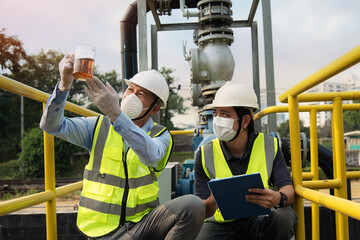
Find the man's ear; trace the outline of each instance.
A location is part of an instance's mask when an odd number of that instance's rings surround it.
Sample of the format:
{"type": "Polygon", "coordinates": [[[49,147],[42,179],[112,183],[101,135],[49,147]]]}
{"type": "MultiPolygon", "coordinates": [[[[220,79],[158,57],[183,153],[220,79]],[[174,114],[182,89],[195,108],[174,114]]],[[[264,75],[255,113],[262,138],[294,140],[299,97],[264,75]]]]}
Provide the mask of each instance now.
{"type": "Polygon", "coordinates": [[[159,112],[160,110],[160,105],[159,104],[155,104],[150,112],[151,114],[151,116],[159,112]]]}
{"type": "Polygon", "coordinates": [[[247,129],[248,126],[251,120],[251,117],[247,114],[243,116],[241,129],[247,129]]]}

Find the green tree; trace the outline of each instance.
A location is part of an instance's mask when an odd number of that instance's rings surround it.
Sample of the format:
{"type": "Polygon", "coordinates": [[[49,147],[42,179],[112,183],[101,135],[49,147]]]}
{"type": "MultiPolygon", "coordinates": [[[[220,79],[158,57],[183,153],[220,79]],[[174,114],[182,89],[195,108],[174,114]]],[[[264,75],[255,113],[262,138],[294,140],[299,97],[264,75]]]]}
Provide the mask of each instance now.
{"type": "Polygon", "coordinates": [[[172,120],[171,122],[172,116],[173,118],[175,114],[181,114],[181,115],[185,114],[188,109],[188,108],[184,106],[184,98],[180,96],[176,93],[176,90],[180,87],[175,87],[175,83],[176,81],[171,75],[175,70],[173,69],[162,67],[159,71],[165,78],[169,86],[170,93],[166,108],[160,112],[160,123],[165,126],[169,129],[173,130],[177,128],[174,127],[172,120]]]}
{"type": "MultiPolygon", "coordinates": [[[[31,178],[44,178],[44,162],[43,131],[39,128],[34,128],[27,132],[21,143],[22,149],[19,159],[22,164],[21,168],[22,170],[17,177],[21,177],[26,179],[31,178]]],[[[81,148],[73,144],[71,144],[58,138],[54,138],[55,156],[55,177],[69,177],[71,172],[73,172],[72,168],[74,164],[73,157],[75,153],[78,153],[83,151],[81,148]]]]}
{"type": "Polygon", "coordinates": [[[27,58],[27,55],[24,49],[21,41],[15,36],[6,36],[6,30],[7,29],[3,28],[0,31],[0,65],[2,70],[7,69],[11,72],[13,73],[18,72],[21,65],[21,62],[27,58]]]}
{"type": "MultiPolygon", "coordinates": [[[[7,76],[15,80],[45,92],[50,94],[53,90],[56,84],[60,79],[58,65],[65,54],[52,50],[45,52],[42,49],[38,54],[27,56],[22,62],[16,72],[10,72],[7,76]]],[[[0,128],[0,132],[1,136],[8,136],[0,141],[0,153],[2,157],[0,162],[4,162],[13,159],[17,159],[17,154],[21,151],[20,144],[21,139],[20,132],[20,96],[18,95],[3,91],[0,91],[0,124],[7,127],[0,128]]],[[[29,131],[34,128],[38,128],[39,123],[42,112],[43,105],[35,100],[24,98],[24,128],[25,132],[29,131]]],[[[75,80],[69,92],[68,100],[76,104],[84,106],[90,105],[93,109],[99,111],[92,105],[90,100],[84,90],[85,83],[80,81],[75,80]]],[[[94,75],[98,76],[101,80],[110,82],[117,91],[121,91],[121,82],[118,78],[118,74],[114,71],[107,72],[103,74],[99,73],[95,67],[94,75]]],[[[67,111],[66,116],[72,117],[77,115],[67,111]]]]}
{"type": "MultiPolygon", "coordinates": [[[[346,111],[343,113],[344,131],[344,132],[348,132],[358,130],[360,130],[360,111],[346,111]]],[[[359,99],[353,102],[356,103],[360,103],[359,99]]]]}
{"type": "MultiPolygon", "coordinates": [[[[288,120],[285,122],[281,123],[279,127],[278,126],[278,131],[280,135],[282,138],[286,138],[289,137],[289,120],[288,120]]],[[[308,127],[304,127],[303,123],[304,122],[300,120],[300,132],[304,132],[307,137],[309,138],[310,134],[310,128],[308,127]]]]}
{"type": "MultiPolygon", "coordinates": [[[[19,145],[20,135],[20,116],[19,111],[20,107],[20,96],[1,90],[0,90],[0,123],[2,127],[0,129],[0,134],[2,137],[0,141],[0,162],[4,162],[9,159],[16,159],[18,153],[20,149],[19,145]]],[[[8,70],[4,72],[18,73],[22,63],[27,60],[27,55],[20,40],[15,36],[6,36],[6,29],[0,29],[0,66],[2,70],[8,70]]]]}

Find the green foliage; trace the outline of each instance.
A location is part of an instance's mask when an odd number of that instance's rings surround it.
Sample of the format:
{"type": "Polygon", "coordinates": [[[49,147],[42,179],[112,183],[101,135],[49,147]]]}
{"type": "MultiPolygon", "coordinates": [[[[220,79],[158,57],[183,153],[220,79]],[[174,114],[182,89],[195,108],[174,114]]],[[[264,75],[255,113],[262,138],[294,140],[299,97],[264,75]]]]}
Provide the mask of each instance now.
{"type": "Polygon", "coordinates": [[[21,136],[20,131],[20,98],[18,95],[8,92],[0,90],[0,127],[0,136],[2,136],[0,143],[0,155],[3,157],[0,157],[0,163],[5,162],[12,159],[16,159],[17,155],[20,150],[20,144],[19,146],[21,136]]]}
{"type": "Polygon", "coordinates": [[[31,188],[28,190],[23,191],[19,191],[17,188],[13,188],[14,192],[13,194],[8,192],[3,195],[3,200],[7,200],[14,199],[21,197],[30,195],[38,193],[44,191],[43,189],[35,189],[31,188]]]}
{"type": "MultiPolygon", "coordinates": [[[[279,127],[278,126],[278,131],[280,135],[282,138],[286,138],[289,137],[289,120],[288,120],[285,122],[281,123],[279,127]]],[[[300,132],[304,132],[309,139],[310,134],[310,130],[309,127],[304,127],[303,123],[300,119],[300,132]]]]}
{"type": "MultiPolygon", "coordinates": [[[[43,131],[38,128],[34,128],[28,132],[21,143],[23,150],[20,155],[20,159],[19,161],[23,163],[23,178],[44,178],[44,159],[43,136],[43,131]]],[[[74,154],[82,151],[82,149],[74,145],[64,141],[58,138],[55,138],[55,177],[67,177],[71,176],[73,163],[74,154]]]]}
{"type": "Polygon", "coordinates": [[[174,87],[175,81],[174,78],[170,75],[176,70],[172,69],[163,67],[158,71],[164,76],[168,83],[170,91],[169,98],[168,100],[166,109],[160,111],[160,123],[165,126],[169,129],[174,130],[176,130],[171,120],[172,116],[173,118],[175,114],[181,114],[181,115],[185,114],[188,109],[188,108],[184,106],[184,98],[178,95],[176,91],[174,91],[178,88],[174,87]]]}
{"type": "Polygon", "coordinates": [[[0,29],[0,65],[2,70],[7,69],[11,71],[13,73],[18,72],[21,65],[21,61],[25,59],[26,59],[27,55],[22,45],[22,42],[15,36],[6,36],[6,29],[2,28],[4,29],[0,29]]]}
{"type": "MultiPolygon", "coordinates": [[[[343,115],[344,127],[344,132],[348,132],[358,130],[360,130],[360,111],[345,111],[343,115]]],[[[353,102],[355,103],[359,103],[360,101],[358,100],[357,100],[353,102]]]]}
{"type": "MultiPolygon", "coordinates": [[[[321,170],[323,169],[319,167],[319,180],[323,180],[327,179],[327,177],[323,170],[321,170]]],[[[311,167],[309,166],[302,169],[304,170],[301,171],[305,172],[309,172],[311,171],[311,167]]]]}
{"type": "Polygon", "coordinates": [[[20,165],[20,161],[17,159],[16,160],[12,160],[4,163],[0,163],[0,173],[1,179],[11,179],[20,177],[19,174],[20,165]]]}

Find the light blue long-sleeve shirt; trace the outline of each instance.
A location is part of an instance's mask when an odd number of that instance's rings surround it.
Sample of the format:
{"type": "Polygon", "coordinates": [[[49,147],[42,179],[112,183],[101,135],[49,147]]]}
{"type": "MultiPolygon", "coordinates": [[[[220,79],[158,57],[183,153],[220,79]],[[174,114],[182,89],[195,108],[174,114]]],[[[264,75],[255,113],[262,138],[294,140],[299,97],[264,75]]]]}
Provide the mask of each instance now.
{"type": "MultiPolygon", "coordinates": [[[[96,125],[97,117],[80,117],[70,118],[64,117],[64,109],[69,91],[60,91],[57,84],[52,94],[49,98],[46,104],[40,123],[40,128],[49,134],[54,135],[69,142],[84,148],[90,152],[92,145],[94,129],[96,125]]],[[[152,138],[146,134],[148,133],[154,125],[154,124],[151,118],[141,127],[136,126],[122,111],[118,118],[112,123],[116,132],[120,134],[124,140],[126,145],[130,147],[138,156],[140,161],[144,164],[151,167],[156,167],[158,163],[165,155],[170,142],[170,133],[166,131],[156,138],[152,138]]]]}

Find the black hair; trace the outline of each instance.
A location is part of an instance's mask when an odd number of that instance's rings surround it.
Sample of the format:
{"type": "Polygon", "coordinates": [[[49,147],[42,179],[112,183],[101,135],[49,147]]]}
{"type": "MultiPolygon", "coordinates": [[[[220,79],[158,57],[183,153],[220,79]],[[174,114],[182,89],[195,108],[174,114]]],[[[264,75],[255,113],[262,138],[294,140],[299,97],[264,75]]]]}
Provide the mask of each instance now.
{"type": "Polygon", "coordinates": [[[254,121],[251,113],[249,109],[248,108],[240,107],[234,107],[235,111],[237,115],[239,124],[239,128],[241,128],[242,120],[243,116],[248,115],[250,116],[250,121],[247,127],[248,133],[253,133],[254,131],[254,121]]]}

